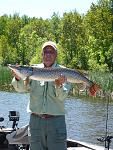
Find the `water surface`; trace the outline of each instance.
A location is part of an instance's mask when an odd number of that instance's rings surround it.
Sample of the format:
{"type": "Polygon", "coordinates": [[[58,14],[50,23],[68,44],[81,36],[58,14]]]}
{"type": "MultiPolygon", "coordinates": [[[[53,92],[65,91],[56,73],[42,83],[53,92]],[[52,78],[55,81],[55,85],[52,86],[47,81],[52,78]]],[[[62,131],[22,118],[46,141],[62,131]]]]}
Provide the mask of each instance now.
{"type": "MultiPolygon", "coordinates": [[[[72,138],[73,139],[82,141],[89,142],[93,144],[104,145],[104,143],[100,143],[97,139],[97,138],[105,136],[107,130],[107,133],[107,134],[113,136],[113,101],[110,101],[109,104],[108,110],[108,114],[107,113],[107,106],[108,100],[104,100],[86,99],[82,99],[70,98],[65,101],[65,105],[67,113],[66,116],[66,122],[67,126],[68,138],[72,138]],[[108,116],[107,127],[107,129],[106,128],[106,124],[107,114],[108,116]]],[[[29,115],[27,112],[27,106],[29,99],[29,94],[12,93],[8,92],[0,92],[0,117],[4,117],[4,119],[5,119],[3,123],[0,123],[0,125],[5,125],[5,126],[9,127],[13,124],[12,123],[9,119],[8,114],[9,116],[9,111],[13,110],[21,112],[20,113],[20,120],[18,124],[19,127],[28,124],[29,120],[29,115]]],[[[113,139],[111,142],[111,148],[113,148],[113,139]]]]}

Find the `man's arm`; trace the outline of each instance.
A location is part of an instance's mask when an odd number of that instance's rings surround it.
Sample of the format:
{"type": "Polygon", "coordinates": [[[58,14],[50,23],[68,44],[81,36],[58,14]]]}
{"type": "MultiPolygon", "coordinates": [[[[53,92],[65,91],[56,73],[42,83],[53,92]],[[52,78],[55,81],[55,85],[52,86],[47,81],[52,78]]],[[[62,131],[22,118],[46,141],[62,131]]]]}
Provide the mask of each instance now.
{"type": "Polygon", "coordinates": [[[29,84],[27,83],[29,83],[29,79],[27,77],[26,80],[22,80],[19,76],[16,75],[16,73],[12,72],[13,76],[14,76],[12,80],[12,83],[11,83],[16,91],[19,92],[27,92],[29,88],[29,84]]]}

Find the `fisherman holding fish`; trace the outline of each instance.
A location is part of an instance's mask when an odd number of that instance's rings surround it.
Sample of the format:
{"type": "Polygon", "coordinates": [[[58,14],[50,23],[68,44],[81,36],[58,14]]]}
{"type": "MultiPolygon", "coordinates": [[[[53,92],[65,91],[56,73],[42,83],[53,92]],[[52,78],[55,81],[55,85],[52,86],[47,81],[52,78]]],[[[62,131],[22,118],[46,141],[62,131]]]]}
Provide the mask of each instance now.
{"type": "MultiPolygon", "coordinates": [[[[19,75],[18,75],[13,71],[14,76],[15,76],[12,81],[12,84],[17,92],[25,92],[27,89],[30,93],[30,97],[29,106],[28,112],[30,112],[30,120],[29,124],[31,137],[30,135],[30,150],[67,150],[66,140],[67,138],[67,134],[65,120],[65,114],[64,101],[66,98],[71,87],[70,83],[67,82],[67,78],[63,75],[62,74],[54,81],[42,81],[32,80],[27,77],[27,78],[24,82],[19,75]],[[26,81],[26,86],[25,84],[26,81]]],[[[58,68],[62,67],[57,63],[57,52],[58,54],[57,48],[55,43],[51,41],[47,41],[49,42],[45,42],[42,48],[42,54],[43,62],[40,64],[35,65],[35,67],[42,68],[58,68]]]]}
{"type": "Polygon", "coordinates": [[[28,111],[30,114],[30,121],[29,123],[31,137],[30,135],[30,150],[67,150],[67,143],[66,145],[67,134],[65,120],[65,109],[64,102],[71,88],[71,83],[84,83],[89,87],[89,91],[90,95],[95,96],[97,90],[98,91],[99,90],[99,86],[91,81],[82,74],[79,72],[75,70],[66,68],[58,64],[57,63],[57,53],[58,53],[56,44],[52,41],[48,41],[43,44],[42,49],[42,55],[43,61],[41,64],[37,64],[31,67],[24,66],[20,67],[22,66],[9,65],[9,67],[13,72],[14,77],[12,81],[12,84],[17,92],[24,92],[29,91],[30,93],[30,99],[29,104],[28,111]]]}

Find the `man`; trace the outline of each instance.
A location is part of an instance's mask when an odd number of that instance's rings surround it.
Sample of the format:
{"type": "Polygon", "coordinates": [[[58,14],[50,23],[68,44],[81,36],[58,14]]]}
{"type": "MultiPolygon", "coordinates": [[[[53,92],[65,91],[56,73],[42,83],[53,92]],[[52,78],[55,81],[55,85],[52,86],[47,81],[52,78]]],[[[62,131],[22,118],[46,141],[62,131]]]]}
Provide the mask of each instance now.
{"type": "MultiPolygon", "coordinates": [[[[30,94],[29,111],[31,115],[30,116],[30,122],[29,124],[31,137],[30,140],[30,150],[67,150],[67,147],[66,142],[67,136],[65,120],[65,114],[64,101],[67,96],[70,89],[70,84],[66,82],[66,77],[62,75],[57,79],[53,82],[47,82],[31,80],[27,79],[24,83],[21,79],[21,78],[14,74],[15,78],[14,76],[12,83],[15,89],[20,92],[24,92],[29,89],[30,94]]],[[[37,64],[36,66],[41,68],[46,67],[46,68],[53,67],[62,67],[56,63],[57,55],[57,48],[55,43],[50,41],[47,42],[45,42],[42,48],[42,53],[43,63],[41,64],[37,64]]]]}

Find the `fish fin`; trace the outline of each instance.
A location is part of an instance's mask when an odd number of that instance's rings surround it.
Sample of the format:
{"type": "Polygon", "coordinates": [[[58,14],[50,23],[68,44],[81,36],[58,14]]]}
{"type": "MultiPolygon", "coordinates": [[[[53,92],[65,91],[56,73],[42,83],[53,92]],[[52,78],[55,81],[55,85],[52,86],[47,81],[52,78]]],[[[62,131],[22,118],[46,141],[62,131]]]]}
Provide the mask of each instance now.
{"type": "Polygon", "coordinates": [[[95,83],[93,83],[91,87],[89,89],[89,95],[92,96],[96,96],[96,92],[100,90],[100,86],[95,83]]]}

